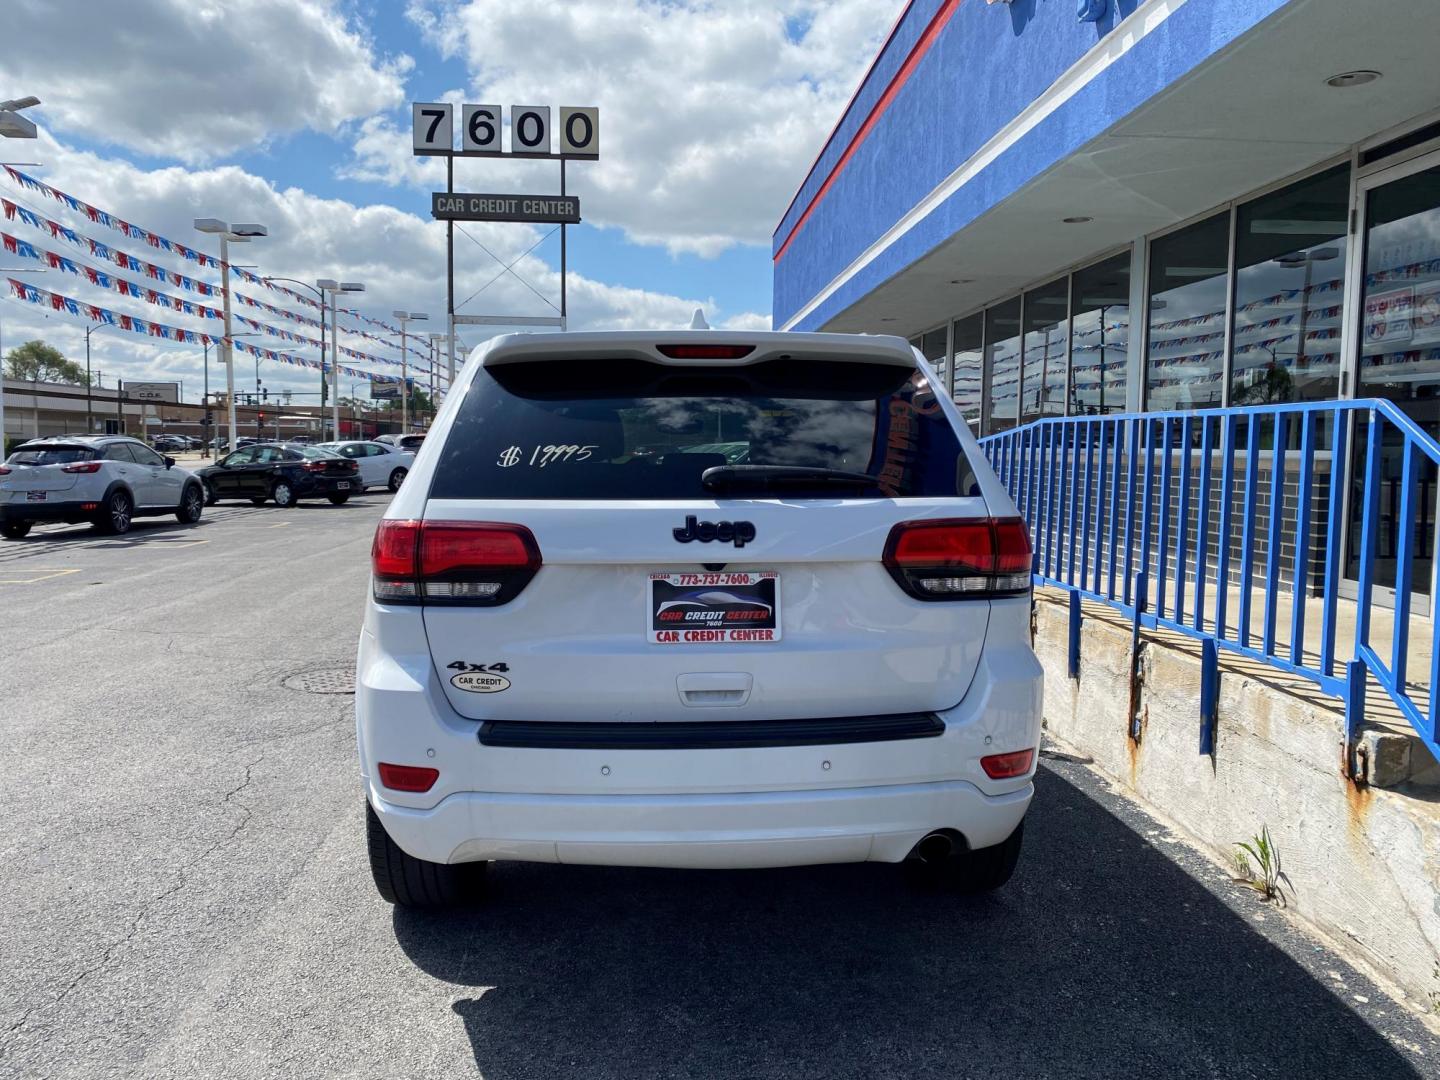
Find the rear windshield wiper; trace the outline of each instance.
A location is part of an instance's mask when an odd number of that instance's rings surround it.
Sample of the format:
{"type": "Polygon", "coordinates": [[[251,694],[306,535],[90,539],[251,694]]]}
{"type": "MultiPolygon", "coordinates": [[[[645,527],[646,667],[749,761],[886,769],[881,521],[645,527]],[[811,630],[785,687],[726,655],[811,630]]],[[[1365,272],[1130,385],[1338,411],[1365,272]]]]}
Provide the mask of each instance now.
{"type": "Polygon", "coordinates": [[[701,484],[708,489],[717,490],[753,487],[760,488],[781,485],[809,485],[842,484],[855,486],[878,487],[878,479],[868,473],[820,467],[771,465],[729,465],[706,468],[701,475],[701,484]]]}

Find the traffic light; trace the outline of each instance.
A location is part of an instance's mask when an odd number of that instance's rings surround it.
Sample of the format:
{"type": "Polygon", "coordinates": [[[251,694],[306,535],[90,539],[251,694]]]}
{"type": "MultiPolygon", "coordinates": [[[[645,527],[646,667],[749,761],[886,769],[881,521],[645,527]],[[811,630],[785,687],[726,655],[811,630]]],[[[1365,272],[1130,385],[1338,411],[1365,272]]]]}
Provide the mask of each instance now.
{"type": "Polygon", "coordinates": [[[268,401],[268,388],[262,388],[261,395],[263,401],[268,401]]]}
{"type": "Polygon", "coordinates": [[[258,422],[262,425],[265,421],[265,415],[264,411],[260,411],[258,415],[258,422]]]}

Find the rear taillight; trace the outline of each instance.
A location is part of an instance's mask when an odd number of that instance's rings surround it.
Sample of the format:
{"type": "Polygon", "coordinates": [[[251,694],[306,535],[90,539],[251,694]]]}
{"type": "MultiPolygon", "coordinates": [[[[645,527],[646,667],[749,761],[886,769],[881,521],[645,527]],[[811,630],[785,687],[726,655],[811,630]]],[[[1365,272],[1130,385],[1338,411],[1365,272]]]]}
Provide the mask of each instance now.
{"type": "Polygon", "coordinates": [[[388,789],[405,792],[422,793],[430,790],[438,779],[439,773],[436,768],[399,765],[381,762],[377,768],[382,786],[388,789]]]}
{"type": "Polygon", "coordinates": [[[87,462],[78,462],[69,464],[62,466],[62,472],[69,474],[91,474],[96,473],[100,470],[102,463],[98,461],[89,461],[87,462]]]}
{"type": "Polygon", "coordinates": [[[922,600],[946,600],[1011,596],[1028,592],[1031,586],[1031,548],[1026,525],[1017,519],[944,519],[932,521],[901,522],[892,528],[882,561],[893,577],[908,594],[922,600]]]}
{"type": "Polygon", "coordinates": [[[533,577],[543,561],[531,531],[520,525],[480,522],[392,520],[380,523],[372,548],[373,595],[377,601],[394,604],[499,605],[514,599],[533,577]]]}
{"type": "Polygon", "coordinates": [[[12,471],[10,468],[0,465],[0,476],[10,475],[12,471]]]}
{"type": "Polygon", "coordinates": [[[981,766],[990,780],[1010,779],[1023,776],[1030,772],[1034,759],[1034,748],[1024,750],[981,757],[981,766]]]}

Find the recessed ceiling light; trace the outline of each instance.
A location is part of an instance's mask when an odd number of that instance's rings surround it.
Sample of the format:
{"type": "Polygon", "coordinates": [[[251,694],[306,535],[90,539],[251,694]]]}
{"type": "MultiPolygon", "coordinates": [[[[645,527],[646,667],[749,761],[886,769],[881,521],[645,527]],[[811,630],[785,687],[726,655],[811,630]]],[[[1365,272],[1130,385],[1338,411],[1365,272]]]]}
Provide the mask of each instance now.
{"type": "Polygon", "coordinates": [[[1327,85],[1336,88],[1344,88],[1368,84],[1375,81],[1381,77],[1381,73],[1373,70],[1356,70],[1335,75],[1325,80],[1327,85]]]}
{"type": "Polygon", "coordinates": [[[1070,224],[1078,224],[1093,222],[1093,217],[1087,216],[1071,216],[1063,219],[1063,223],[1070,224]]]}

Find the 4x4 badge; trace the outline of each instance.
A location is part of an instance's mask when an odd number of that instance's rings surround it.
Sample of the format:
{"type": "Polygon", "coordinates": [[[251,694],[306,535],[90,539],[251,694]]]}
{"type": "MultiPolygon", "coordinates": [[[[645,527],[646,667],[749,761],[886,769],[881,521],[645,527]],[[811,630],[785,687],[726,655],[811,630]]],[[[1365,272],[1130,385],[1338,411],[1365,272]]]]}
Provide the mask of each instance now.
{"type": "Polygon", "coordinates": [[[707,543],[717,540],[721,542],[733,542],[735,547],[740,548],[757,537],[754,524],[748,521],[722,522],[697,521],[695,515],[687,515],[684,526],[673,530],[673,536],[678,542],[685,543],[696,541],[707,543]]]}

